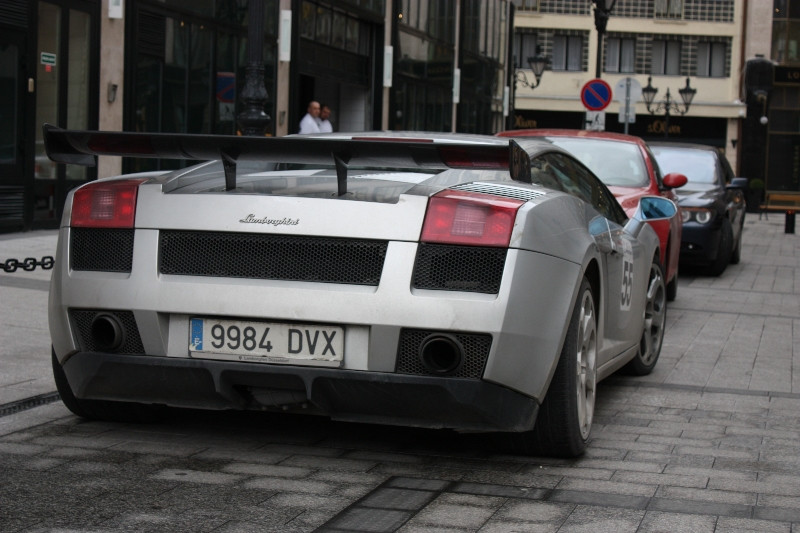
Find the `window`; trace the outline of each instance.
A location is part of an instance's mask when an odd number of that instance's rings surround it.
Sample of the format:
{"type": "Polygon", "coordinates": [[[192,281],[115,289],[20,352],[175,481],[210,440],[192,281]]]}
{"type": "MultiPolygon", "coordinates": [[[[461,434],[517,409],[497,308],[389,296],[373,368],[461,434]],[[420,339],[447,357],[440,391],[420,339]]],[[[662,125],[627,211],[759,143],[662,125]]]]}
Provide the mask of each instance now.
{"type": "Polygon", "coordinates": [[[725,43],[720,43],[698,42],[697,61],[697,76],[714,77],[725,77],[726,53],[727,48],[725,43]]]}
{"type": "Polygon", "coordinates": [[[654,13],[656,18],[660,18],[681,19],[683,15],[683,0],[655,0],[654,5],[654,13]]]}
{"type": "Polygon", "coordinates": [[[552,70],[582,71],[582,64],[583,38],[580,36],[554,35],[553,45],[552,70]]]}
{"type": "Polygon", "coordinates": [[[539,11],[540,7],[540,0],[512,0],[517,9],[523,11],[539,11]]]}
{"type": "Polygon", "coordinates": [[[634,73],[635,53],[635,39],[608,38],[606,41],[606,55],[605,72],[634,73]]]}
{"type": "Polygon", "coordinates": [[[680,75],[680,67],[681,45],[680,41],[654,40],[652,50],[652,60],[651,73],[661,75],[680,75]]]}
{"type": "Polygon", "coordinates": [[[533,33],[523,33],[517,32],[514,36],[514,68],[531,68],[528,64],[527,59],[536,55],[537,35],[533,33]]]}

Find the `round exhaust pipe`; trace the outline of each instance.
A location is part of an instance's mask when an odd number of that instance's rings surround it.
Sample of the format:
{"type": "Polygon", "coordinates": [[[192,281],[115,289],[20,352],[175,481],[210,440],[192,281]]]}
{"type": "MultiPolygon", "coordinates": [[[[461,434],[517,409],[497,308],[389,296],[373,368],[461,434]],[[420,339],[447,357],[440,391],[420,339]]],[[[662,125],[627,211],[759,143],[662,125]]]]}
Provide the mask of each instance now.
{"type": "Polygon", "coordinates": [[[456,374],[463,364],[464,352],[463,347],[455,336],[443,334],[432,334],[427,337],[421,342],[419,350],[419,358],[421,363],[426,370],[433,374],[442,376],[456,374]]]}
{"type": "Polygon", "coordinates": [[[96,315],[92,321],[91,326],[91,336],[98,350],[113,352],[122,347],[125,341],[126,336],[126,332],[124,327],[116,316],[106,313],[96,315]]]}

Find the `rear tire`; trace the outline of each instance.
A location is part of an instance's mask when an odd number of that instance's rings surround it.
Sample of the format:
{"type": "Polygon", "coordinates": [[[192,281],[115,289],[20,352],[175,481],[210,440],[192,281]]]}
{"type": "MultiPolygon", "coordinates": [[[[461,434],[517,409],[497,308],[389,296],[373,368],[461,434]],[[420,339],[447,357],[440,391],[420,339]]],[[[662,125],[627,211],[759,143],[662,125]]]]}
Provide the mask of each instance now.
{"type": "Polygon", "coordinates": [[[715,261],[709,266],[708,273],[713,276],[718,276],[722,274],[727,267],[731,260],[733,249],[733,235],[730,221],[724,217],[720,231],[720,240],[715,261]]]}
{"type": "Polygon", "coordinates": [[[520,453],[533,455],[540,454],[558,457],[575,457],[584,453],[590,434],[595,405],[597,381],[596,365],[597,347],[597,317],[593,293],[588,281],[585,277],[580,286],[579,296],[574,309],[557,367],[548,391],[540,408],[534,430],[510,435],[514,450],[520,453]]]}
{"type": "Polygon", "coordinates": [[[69,384],[63,368],[52,350],[51,359],[55,383],[63,404],[74,414],[87,419],[126,422],[153,422],[159,420],[165,409],[161,406],[102,400],[89,400],[76,398],[69,384]]]}
{"type": "Polygon", "coordinates": [[[625,366],[629,373],[636,375],[646,375],[650,373],[656,364],[659,357],[662,345],[666,321],[667,301],[667,289],[664,283],[663,270],[657,261],[652,261],[646,294],[644,322],[642,334],[637,355],[625,366]]]}

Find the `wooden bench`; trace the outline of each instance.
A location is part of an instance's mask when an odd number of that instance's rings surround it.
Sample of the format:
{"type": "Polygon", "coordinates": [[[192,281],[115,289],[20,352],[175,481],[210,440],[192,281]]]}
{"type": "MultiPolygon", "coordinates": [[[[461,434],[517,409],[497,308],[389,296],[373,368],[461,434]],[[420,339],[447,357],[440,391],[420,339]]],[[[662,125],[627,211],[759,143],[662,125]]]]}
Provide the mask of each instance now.
{"type": "Polygon", "coordinates": [[[767,191],[764,203],[760,205],[761,212],[767,212],[771,211],[784,212],[786,216],[785,227],[785,233],[794,233],[795,223],[795,213],[800,210],[800,191],[795,192],[779,191],[767,191]]]}

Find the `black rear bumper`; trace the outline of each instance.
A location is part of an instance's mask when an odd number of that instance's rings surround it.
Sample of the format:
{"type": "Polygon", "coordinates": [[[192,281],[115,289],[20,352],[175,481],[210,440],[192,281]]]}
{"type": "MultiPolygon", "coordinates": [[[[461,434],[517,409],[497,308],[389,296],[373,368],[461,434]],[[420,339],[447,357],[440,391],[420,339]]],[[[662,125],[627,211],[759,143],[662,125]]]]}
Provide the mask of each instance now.
{"type": "Polygon", "coordinates": [[[335,420],[376,423],[429,428],[448,428],[471,431],[522,431],[532,429],[540,403],[532,398],[498,385],[479,380],[306,367],[137,355],[124,355],[79,351],[68,358],[63,367],[71,388],[77,398],[111,400],[206,409],[256,409],[273,408],[284,411],[313,412],[329,416],[335,420]]]}

